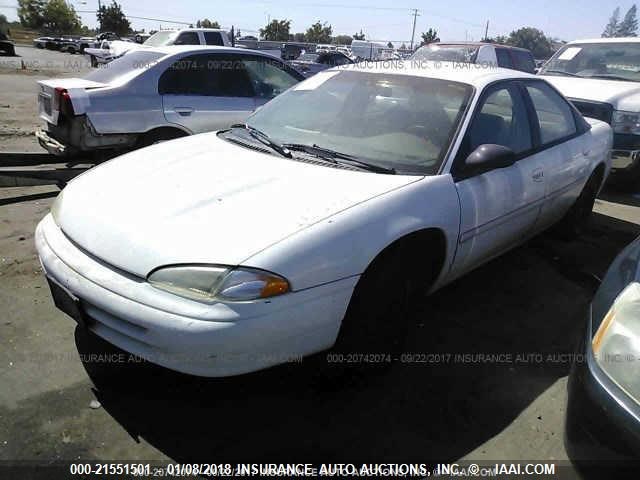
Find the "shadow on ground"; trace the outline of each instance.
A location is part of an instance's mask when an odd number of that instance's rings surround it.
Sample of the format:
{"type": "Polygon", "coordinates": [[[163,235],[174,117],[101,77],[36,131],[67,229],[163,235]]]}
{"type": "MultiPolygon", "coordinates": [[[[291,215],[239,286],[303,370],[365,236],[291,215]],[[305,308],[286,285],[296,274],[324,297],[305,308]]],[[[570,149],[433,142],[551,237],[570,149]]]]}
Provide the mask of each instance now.
{"type": "MultiPolygon", "coordinates": [[[[595,288],[594,276],[601,277],[616,254],[639,233],[638,226],[596,214],[591,230],[581,241],[563,243],[544,235],[496,260],[424,300],[412,312],[414,320],[406,351],[421,354],[441,354],[442,361],[405,363],[398,362],[379,375],[356,374],[332,382],[316,375],[311,364],[282,366],[254,374],[228,379],[202,379],[174,373],[148,364],[115,368],[89,364],[85,366],[95,385],[95,394],[109,414],[136,439],[142,438],[176,461],[257,462],[291,461],[356,462],[425,461],[432,458],[441,462],[460,458],[504,429],[538,396],[569,370],[570,364],[558,355],[571,353],[584,322],[584,313],[595,288]],[[485,362],[491,354],[500,358],[485,362]],[[455,357],[468,354],[465,362],[455,357]]],[[[114,348],[78,330],[75,341],[81,353],[108,352],[114,348]]]]}

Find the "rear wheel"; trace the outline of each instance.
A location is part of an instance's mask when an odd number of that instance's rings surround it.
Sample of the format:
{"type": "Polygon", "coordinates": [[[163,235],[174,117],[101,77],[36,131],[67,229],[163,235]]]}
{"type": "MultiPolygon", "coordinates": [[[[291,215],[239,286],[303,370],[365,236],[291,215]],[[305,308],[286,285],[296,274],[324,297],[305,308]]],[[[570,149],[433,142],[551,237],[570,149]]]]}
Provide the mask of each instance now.
{"type": "Polygon", "coordinates": [[[183,137],[187,135],[185,132],[172,128],[167,128],[165,129],[159,129],[148,132],[141,136],[136,146],[137,148],[141,148],[149,146],[155,144],[183,137]]]}
{"type": "Polygon", "coordinates": [[[90,63],[92,68],[97,68],[98,64],[95,56],[91,55],[90,56],[90,63]]]}
{"type": "Polygon", "coordinates": [[[591,215],[600,184],[600,175],[595,171],[591,176],[574,204],[567,213],[563,219],[559,222],[555,228],[556,233],[562,238],[570,240],[582,235],[588,226],[591,215]]]}

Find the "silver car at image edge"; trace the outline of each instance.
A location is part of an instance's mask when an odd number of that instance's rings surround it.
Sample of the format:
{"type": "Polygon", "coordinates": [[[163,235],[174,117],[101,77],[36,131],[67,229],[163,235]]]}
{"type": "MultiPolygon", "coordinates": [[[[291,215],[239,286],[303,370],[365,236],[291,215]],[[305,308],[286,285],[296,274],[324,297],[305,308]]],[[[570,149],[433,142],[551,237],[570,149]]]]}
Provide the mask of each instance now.
{"type": "Polygon", "coordinates": [[[227,47],[205,46],[166,46],[132,51],[82,78],[62,78],[39,81],[38,99],[40,118],[45,121],[45,129],[36,133],[40,145],[52,154],[62,155],[99,150],[128,149],[145,146],[161,141],[192,134],[221,129],[245,120],[254,110],[305,77],[277,58],[256,51],[227,47]]]}
{"type": "Polygon", "coordinates": [[[93,333],[124,350],[174,370],[202,376],[229,376],[253,371],[334,347],[337,352],[391,354],[401,346],[408,320],[408,300],[418,293],[432,292],[552,226],[564,235],[579,235],[590,216],[596,196],[610,171],[611,127],[604,122],[586,119],[543,78],[507,69],[462,70],[448,62],[426,69],[413,69],[408,62],[400,68],[391,66],[368,71],[352,66],[322,71],[272,100],[242,124],[220,132],[203,134],[150,146],[102,164],[69,183],[35,231],[36,246],[56,305],[93,333]]]}

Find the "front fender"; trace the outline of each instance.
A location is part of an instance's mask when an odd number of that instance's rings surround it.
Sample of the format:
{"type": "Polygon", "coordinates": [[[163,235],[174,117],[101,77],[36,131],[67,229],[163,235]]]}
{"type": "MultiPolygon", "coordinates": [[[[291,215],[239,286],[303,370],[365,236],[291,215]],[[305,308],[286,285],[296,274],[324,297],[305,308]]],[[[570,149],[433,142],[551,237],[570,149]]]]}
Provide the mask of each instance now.
{"type": "Polygon", "coordinates": [[[446,237],[446,256],[443,269],[434,287],[443,284],[454,256],[459,233],[460,205],[454,183],[449,174],[422,178],[414,182],[350,207],[282,240],[245,260],[241,264],[280,273],[289,280],[294,290],[301,290],[337,280],[362,274],[377,255],[389,245],[407,234],[428,228],[440,229],[446,237]]]}

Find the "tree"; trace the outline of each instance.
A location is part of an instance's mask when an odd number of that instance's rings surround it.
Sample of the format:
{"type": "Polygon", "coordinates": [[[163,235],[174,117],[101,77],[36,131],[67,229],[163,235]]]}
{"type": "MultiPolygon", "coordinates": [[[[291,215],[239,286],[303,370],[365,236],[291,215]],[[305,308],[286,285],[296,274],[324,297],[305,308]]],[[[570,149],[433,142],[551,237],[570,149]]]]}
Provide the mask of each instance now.
{"type": "Polygon", "coordinates": [[[305,35],[307,42],[314,43],[327,43],[331,42],[332,33],[332,29],[331,25],[317,21],[307,30],[305,35]]]}
{"type": "Polygon", "coordinates": [[[508,41],[508,37],[507,37],[503,35],[499,35],[495,37],[489,37],[483,40],[484,42],[489,43],[499,44],[506,45],[508,41]]]}
{"type": "Polygon", "coordinates": [[[128,34],[131,30],[129,21],[126,17],[120,5],[114,0],[111,5],[107,6],[102,5],[98,11],[97,16],[98,23],[99,23],[101,32],[113,32],[120,36],[128,34]]]}
{"type": "Polygon", "coordinates": [[[298,42],[304,42],[306,41],[305,34],[303,33],[295,33],[293,36],[293,41],[298,42]]]}
{"type": "Polygon", "coordinates": [[[620,7],[616,7],[611,17],[602,34],[602,37],[607,38],[616,37],[618,32],[619,24],[620,11],[620,7]]]}
{"type": "Polygon", "coordinates": [[[355,33],[353,36],[353,39],[356,40],[365,40],[365,35],[361,29],[359,33],[355,33]]]}
{"type": "Polygon", "coordinates": [[[438,42],[441,40],[438,36],[437,30],[433,28],[429,28],[429,30],[421,34],[422,39],[421,46],[424,45],[432,43],[438,42]]]}
{"type": "Polygon", "coordinates": [[[46,0],[18,0],[18,17],[22,26],[27,28],[36,29],[41,29],[45,21],[44,12],[47,2],[46,0]]]}
{"type": "Polygon", "coordinates": [[[291,20],[281,20],[273,19],[270,23],[266,25],[264,29],[260,29],[260,35],[263,40],[278,41],[289,41],[289,33],[291,22],[291,20]]]}
{"type": "Polygon", "coordinates": [[[392,42],[388,42],[387,47],[391,49],[395,48],[394,47],[393,43],[392,42]]]}
{"type": "Polygon", "coordinates": [[[637,8],[635,4],[627,11],[623,20],[619,23],[616,36],[619,37],[633,37],[637,36],[638,25],[637,14],[637,8]]]}
{"type": "Polygon", "coordinates": [[[49,0],[46,5],[43,11],[44,22],[42,26],[46,31],[64,34],[79,32],[82,26],[81,21],[74,8],[64,0],[49,0]]]}
{"type": "Polygon", "coordinates": [[[334,43],[340,45],[351,45],[353,39],[351,36],[347,35],[338,35],[334,37],[333,36],[332,43],[334,43]]]}
{"type": "Polygon", "coordinates": [[[198,28],[208,28],[219,29],[220,27],[219,23],[216,21],[212,21],[207,18],[205,18],[205,19],[197,21],[196,26],[198,28]]]}
{"type": "Polygon", "coordinates": [[[549,58],[553,52],[550,39],[541,30],[531,27],[524,27],[511,32],[507,41],[507,44],[517,47],[524,48],[530,50],[535,58],[549,58]]]}

